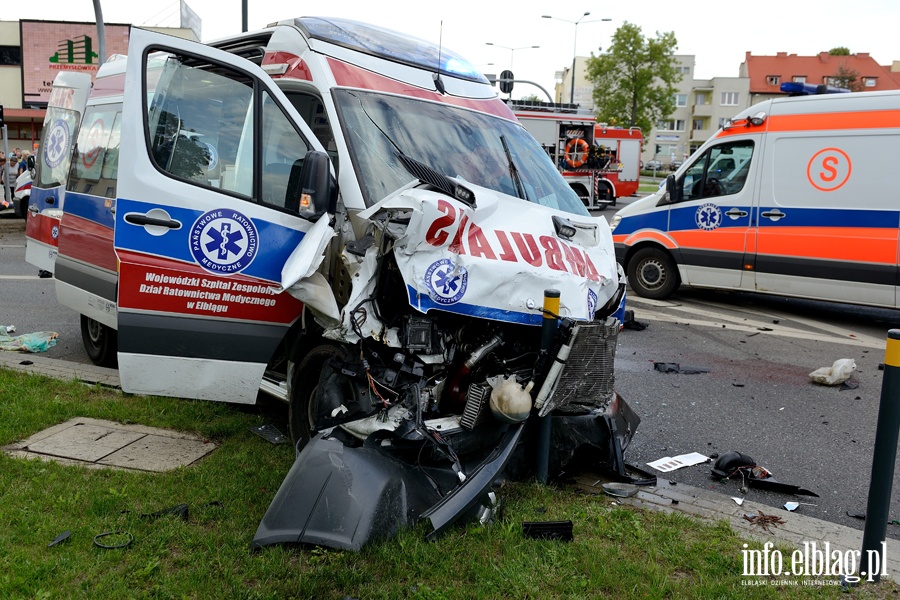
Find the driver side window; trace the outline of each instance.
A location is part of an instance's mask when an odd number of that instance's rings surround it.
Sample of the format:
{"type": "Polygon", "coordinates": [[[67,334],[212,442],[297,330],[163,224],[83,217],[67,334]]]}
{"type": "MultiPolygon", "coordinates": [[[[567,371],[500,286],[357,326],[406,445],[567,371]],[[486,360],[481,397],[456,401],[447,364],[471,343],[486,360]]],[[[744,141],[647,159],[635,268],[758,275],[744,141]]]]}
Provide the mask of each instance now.
{"type": "Polygon", "coordinates": [[[710,148],[686,171],[680,184],[682,191],[682,200],[686,201],[735,194],[742,190],[746,181],[752,159],[754,143],[751,139],[721,144],[710,148]]]}

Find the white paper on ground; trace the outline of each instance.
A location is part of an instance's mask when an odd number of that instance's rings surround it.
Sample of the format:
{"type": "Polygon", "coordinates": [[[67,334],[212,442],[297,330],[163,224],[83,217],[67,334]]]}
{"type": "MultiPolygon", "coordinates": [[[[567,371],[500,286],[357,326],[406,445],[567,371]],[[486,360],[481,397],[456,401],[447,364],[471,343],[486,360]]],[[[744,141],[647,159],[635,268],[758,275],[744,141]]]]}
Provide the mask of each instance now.
{"type": "Polygon", "coordinates": [[[645,463],[650,467],[662,472],[669,472],[683,467],[696,465],[705,462],[709,460],[709,458],[697,452],[694,452],[673,457],[664,457],[655,461],[645,463]]]}

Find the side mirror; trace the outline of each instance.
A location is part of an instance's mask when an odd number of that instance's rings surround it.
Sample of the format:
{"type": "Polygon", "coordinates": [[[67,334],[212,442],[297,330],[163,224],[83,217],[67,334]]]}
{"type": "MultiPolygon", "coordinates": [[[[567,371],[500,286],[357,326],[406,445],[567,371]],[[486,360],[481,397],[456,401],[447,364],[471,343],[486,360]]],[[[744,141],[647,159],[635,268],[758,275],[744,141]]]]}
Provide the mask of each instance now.
{"type": "Polygon", "coordinates": [[[670,204],[678,199],[678,185],[675,181],[675,175],[666,175],[666,192],[659,201],[659,204],[670,204]]]}
{"type": "Polygon", "coordinates": [[[316,219],[327,212],[332,213],[336,211],[337,183],[331,172],[331,162],[327,153],[313,150],[308,152],[303,160],[298,180],[295,186],[291,186],[292,181],[288,183],[298,204],[297,211],[300,217],[311,220],[316,219]]]}

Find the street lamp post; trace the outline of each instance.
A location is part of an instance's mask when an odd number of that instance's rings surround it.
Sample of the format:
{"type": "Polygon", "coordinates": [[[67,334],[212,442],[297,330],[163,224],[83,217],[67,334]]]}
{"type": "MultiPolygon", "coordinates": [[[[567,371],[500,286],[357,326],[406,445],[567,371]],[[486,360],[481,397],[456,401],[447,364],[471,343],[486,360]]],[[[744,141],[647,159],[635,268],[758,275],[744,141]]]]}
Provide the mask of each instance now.
{"type": "Polygon", "coordinates": [[[579,24],[582,24],[596,22],[606,22],[611,21],[611,18],[604,18],[587,21],[583,21],[584,18],[590,15],[590,12],[584,12],[584,14],[575,21],[560,18],[547,15],[543,15],[542,18],[559,20],[570,23],[574,25],[573,57],[572,66],[572,80],[570,92],[570,104],[574,104],[575,70],[577,54],[577,28],[579,24]]]}
{"type": "Polygon", "coordinates": [[[513,48],[489,42],[484,43],[489,46],[493,46],[506,49],[510,51],[510,71],[514,70],[513,69],[514,53],[516,50],[527,49],[536,49],[541,47],[538,45],[526,46],[513,48]]]}

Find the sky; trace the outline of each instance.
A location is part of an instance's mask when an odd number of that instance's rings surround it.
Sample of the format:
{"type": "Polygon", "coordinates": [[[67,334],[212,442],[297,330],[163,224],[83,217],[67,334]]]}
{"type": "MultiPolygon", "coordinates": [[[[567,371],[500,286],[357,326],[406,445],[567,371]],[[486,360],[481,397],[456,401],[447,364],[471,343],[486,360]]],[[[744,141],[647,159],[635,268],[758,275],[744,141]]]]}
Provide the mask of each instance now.
{"type": "MultiPolygon", "coordinates": [[[[755,55],[773,55],[779,51],[809,56],[839,46],[848,47],[853,53],[867,52],[882,66],[900,59],[897,29],[900,25],[900,3],[896,0],[818,0],[790,0],[778,3],[727,4],[715,9],[713,3],[690,0],[641,0],[630,2],[573,2],[562,5],[545,1],[494,2],[479,0],[388,2],[345,0],[327,4],[250,0],[247,26],[252,31],[277,20],[303,16],[343,17],[376,24],[442,44],[465,57],[485,74],[512,68],[516,79],[535,82],[553,94],[554,74],[572,63],[574,48],[581,57],[609,46],[614,31],[625,22],[638,25],[646,38],[656,37],[657,33],[672,31],[679,43],[675,53],[696,55],[696,78],[735,77],[748,51],[755,55]]],[[[179,2],[164,0],[152,4],[123,0],[100,0],[106,23],[126,23],[138,26],[178,26],[179,2]]],[[[94,22],[93,0],[42,0],[35,2],[17,2],[5,7],[0,20],[36,19],[94,22]]],[[[202,20],[203,42],[241,32],[241,0],[189,0],[188,5],[202,20]]],[[[539,88],[517,83],[512,97],[534,94],[544,97],[539,88]]]]}

